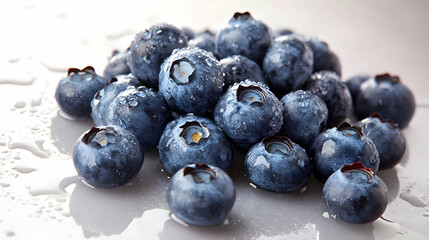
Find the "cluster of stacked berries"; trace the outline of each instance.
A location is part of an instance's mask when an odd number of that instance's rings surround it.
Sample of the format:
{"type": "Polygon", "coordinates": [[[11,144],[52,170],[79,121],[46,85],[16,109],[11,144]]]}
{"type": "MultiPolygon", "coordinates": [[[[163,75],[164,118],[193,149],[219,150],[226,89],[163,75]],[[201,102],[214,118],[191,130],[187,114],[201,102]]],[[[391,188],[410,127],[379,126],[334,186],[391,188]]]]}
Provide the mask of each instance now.
{"type": "Polygon", "coordinates": [[[232,166],[232,147],[248,152],[244,160],[244,171],[250,182],[264,189],[277,192],[289,192],[302,189],[312,174],[324,184],[323,195],[328,211],[349,223],[368,223],[381,216],[387,205],[387,189],[385,183],[375,175],[378,170],[391,168],[400,161],[405,150],[405,141],[399,129],[406,127],[412,118],[415,108],[414,96],[397,76],[386,74],[356,76],[346,81],[341,81],[341,66],[338,58],[324,41],[285,30],[273,31],[262,22],[254,19],[249,12],[235,14],[222,30],[215,34],[208,31],[197,34],[186,28],[182,30],[168,24],[157,24],[137,34],[127,51],[114,53],[100,77],[91,66],[80,70],[71,67],[66,77],[59,82],[56,91],[56,99],[63,112],[73,118],[92,118],[95,126],[80,137],[76,143],[73,158],[76,169],[83,181],[96,187],[110,188],[122,185],[139,172],[143,164],[144,152],[157,147],[164,172],[173,175],[168,186],[167,202],[173,214],[185,222],[193,225],[210,226],[221,223],[233,206],[236,194],[233,182],[226,172],[232,166]],[[348,119],[354,115],[361,121],[352,124],[348,119]]]}

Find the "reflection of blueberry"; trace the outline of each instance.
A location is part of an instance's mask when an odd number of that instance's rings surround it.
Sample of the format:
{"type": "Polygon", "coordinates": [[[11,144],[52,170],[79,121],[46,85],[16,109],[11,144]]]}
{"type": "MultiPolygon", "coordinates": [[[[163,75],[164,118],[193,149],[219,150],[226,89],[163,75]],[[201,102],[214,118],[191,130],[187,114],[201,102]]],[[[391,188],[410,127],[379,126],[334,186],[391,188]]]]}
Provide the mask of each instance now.
{"type": "Polygon", "coordinates": [[[158,146],[159,156],[164,170],[170,174],[173,174],[188,164],[197,163],[206,163],[220,168],[226,170],[230,167],[232,159],[232,149],[229,141],[225,134],[217,127],[213,121],[203,117],[188,115],[174,120],[167,125],[160,139],[158,146]]]}
{"type": "Polygon", "coordinates": [[[335,215],[344,221],[350,223],[361,224],[373,222],[383,214],[387,206],[388,198],[388,191],[386,186],[382,179],[372,173],[371,169],[367,168],[361,163],[354,163],[350,165],[344,165],[329,177],[324,186],[323,191],[323,197],[326,205],[330,213],[335,215]]]}
{"type": "Polygon", "coordinates": [[[104,78],[109,81],[113,78],[119,75],[126,75],[130,73],[131,71],[127,64],[128,51],[123,52],[115,51],[114,51],[112,56],[109,60],[104,70],[103,75],[104,78]]]}
{"type": "Polygon", "coordinates": [[[190,40],[189,39],[188,46],[193,47],[197,47],[205,50],[209,52],[212,52],[215,56],[215,34],[207,30],[194,36],[194,38],[190,40]]]}
{"type": "Polygon", "coordinates": [[[107,125],[107,112],[109,108],[111,103],[117,95],[123,91],[130,86],[134,86],[136,87],[140,85],[140,82],[131,74],[127,75],[119,75],[111,79],[107,86],[106,86],[95,94],[93,99],[91,102],[91,116],[95,125],[98,126],[107,125]]]}
{"type": "Polygon", "coordinates": [[[304,149],[297,144],[292,142],[286,137],[269,136],[264,138],[263,140],[252,147],[246,155],[244,166],[245,172],[250,181],[256,185],[265,189],[278,192],[289,192],[297,190],[303,187],[307,182],[311,174],[311,166],[310,161],[304,149]]]}
{"type": "Polygon", "coordinates": [[[268,48],[271,42],[272,38],[269,28],[262,22],[254,19],[249,12],[240,13],[236,12],[225,27],[218,32],[216,39],[216,49],[220,58],[224,58],[233,55],[242,55],[247,57],[258,63],[261,63],[268,48]]]}
{"type": "Polygon", "coordinates": [[[83,181],[95,187],[107,188],[111,188],[123,185],[139,172],[143,162],[143,153],[140,148],[138,140],[132,133],[120,127],[116,126],[108,127],[94,127],[82,135],[76,143],[73,153],[73,160],[76,170],[83,181]]]}
{"type": "Polygon", "coordinates": [[[94,67],[88,66],[81,70],[75,68],[71,68],[68,70],[67,77],[61,79],[57,86],[55,94],[56,101],[63,112],[73,118],[89,118],[91,113],[91,101],[96,92],[103,88],[108,83],[105,79],[95,73],[94,67]]]}
{"type": "Polygon", "coordinates": [[[380,114],[383,118],[390,119],[399,125],[400,129],[407,126],[415,112],[415,101],[413,93],[404,85],[403,85],[398,76],[394,76],[387,74],[381,74],[368,79],[360,85],[360,88],[356,99],[355,108],[355,113],[358,118],[361,119],[365,118],[376,112],[380,114]]]}
{"type": "Polygon", "coordinates": [[[186,223],[198,226],[213,226],[222,223],[232,208],[234,204],[236,196],[236,192],[234,184],[230,177],[222,170],[218,168],[204,164],[193,164],[185,167],[178,171],[171,179],[168,185],[167,192],[167,202],[170,209],[173,214],[186,223]]]}
{"type": "Polygon", "coordinates": [[[394,167],[401,159],[405,152],[406,146],[405,139],[401,133],[397,126],[393,121],[389,120],[383,120],[379,114],[372,114],[371,116],[356,123],[361,126],[363,129],[364,134],[368,136],[372,140],[376,147],[378,151],[380,159],[379,169],[385,169],[394,167]]]}
{"type": "Polygon", "coordinates": [[[247,80],[235,84],[228,89],[218,102],[214,111],[214,117],[215,121],[218,125],[239,147],[248,148],[255,143],[259,141],[265,136],[274,135],[280,130],[283,122],[283,108],[281,103],[273,93],[268,88],[265,84],[255,82],[247,80]]]}
{"type": "Polygon", "coordinates": [[[141,146],[144,151],[154,148],[157,144],[162,133],[170,118],[170,113],[163,99],[158,92],[143,86],[136,88],[131,86],[117,96],[112,102],[107,113],[107,123],[110,125],[118,125],[131,131],[139,140],[141,146]]]}
{"type": "Polygon", "coordinates": [[[347,123],[343,123],[336,127],[326,130],[315,137],[309,149],[309,154],[312,159],[314,168],[314,174],[320,181],[325,182],[329,176],[343,165],[356,162],[360,162],[372,169],[373,173],[377,171],[379,166],[379,156],[376,148],[373,142],[368,137],[364,135],[360,126],[355,126],[347,123]]]}
{"type": "Polygon", "coordinates": [[[231,86],[235,83],[238,83],[245,80],[249,79],[256,82],[260,82],[269,85],[265,78],[265,74],[262,69],[257,63],[250,59],[246,57],[239,55],[234,55],[221,59],[220,61],[222,72],[224,76],[225,83],[223,87],[223,93],[231,86]]]}
{"type": "Polygon", "coordinates": [[[304,147],[308,147],[316,135],[323,131],[326,127],[328,115],[328,110],[325,103],[316,95],[308,91],[299,90],[288,93],[280,99],[283,106],[283,124],[279,134],[289,137],[288,138],[304,147]]]}
{"type": "Polygon", "coordinates": [[[182,31],[169,24],[158,24],[152,26],[148,29],[137,34],[129,49],[128,64],[134,76],[138,78],[143,84],[149,87],[157,89],[158,87],[158,81],[160,66],[165,59],[171,54],[174,49],[185,47],[187,44],[187,38],[182,31]]]}
{"type": "Polygon", "coordinates": [[[272,87],[274,92],[279,95],[283,95],[291,91],[300,89],[310,76],[312,72],[313,64],[313,55],[311,49],[299,38],[293,35],[289,35],[285,36],[281,36],[273,40],[273,41],[268,49],[263,62],[263,69],[267,75],[269,83],[272,87]]]}
{"type": "Polygon", "coordinates": [[[159,91],[166,101],[169,106],[175,111],[181,113],[189,113],[202,114],[213,108],[221,94],[224,81],[219,62],[214,58],[212,54],[204,50],[197,48],[188,47],[174,51],[172,55],[168,57],[162,65],[159,77],[159,91]]]}
{"type": "Polygon", "coordinates": [[[347,116],[351,113],[352,109],[352,98],[350,93],[346,85],[342,82],[340,80],[339,76],[335,72],[329,71],[321,71],[312,75],[310,80],[305,84],[304,89],[310,91],[320,97],[326,104],[329,112],[327,126],[330,127],[334,127],[338,125],[345,120],[347,116]]]}

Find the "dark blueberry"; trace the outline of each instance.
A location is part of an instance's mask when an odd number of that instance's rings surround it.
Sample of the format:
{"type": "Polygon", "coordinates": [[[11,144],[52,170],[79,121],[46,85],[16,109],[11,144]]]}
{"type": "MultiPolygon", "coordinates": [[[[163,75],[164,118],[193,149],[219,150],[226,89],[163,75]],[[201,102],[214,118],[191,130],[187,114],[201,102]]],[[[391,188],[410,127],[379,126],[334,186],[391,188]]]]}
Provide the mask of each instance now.
{"type": "Polygon", "coordinates": [[[375,113],[369,117],[360,121],[361,122],[356,123],[361,126],[363,129],[364,134],[368,136],[372,140],[376,147],[378,151],[380,159],[379,169],[386,169],[394,167],[401,159],[406,149],[406,144],[405,139],[401,133],[397,126],[393,121],[389,120],[383,120],[379,114],[375,113]]]}
{"type": "Polygon", "coordinates": [[[307,182],[311,174],[311,163],[304,149],[297,144],[290,141],[287,137],[275,136],[264,137],[264,139],[252,147],[247,154],[244,163],[244,169],[247,176],[251,182],[260,187],[269,190],[277,192],[291,192],[302,188],[307,182]]]}
{"type": "Polygon", "coordinates": [[[293,35],[283,36],[277,38],[273,41],[268,49],[263,62],[263,69],[267,75],[270,84],[275,93],[282,96],[287,93],[301,88],[311,75],[313,67],[313,57],[311,49],[299,38],[293,35]]]}
{"type": "Polygon", "coordinates": [[[341,81],[339,77],[335,72],[329,71],[321,71],[312,75],[310,80],[304,85],[304,89],[310,91],[320,97],[326,104],[329,112],[327,126],[330,128],[336,126],[345,120],[352,111],[352,98],[350,92],[345,84],[341,81]]]}
{"type": "Polygon", "coordinates": [[[353,101],[353,105],[355,105],[357,95],[359,91],[360,87],[361,84],[372,76],[368,75],[369,74],[357,74],[359,75],[355,75],[346,80],[345,83],[349,90],[352,96],[353,101]]]}
{"type": "Polygon", "coordinates": [[[244,149],[249,148],[254,144],[259,141],[265,136],[274,135],[280,130],[283,122],[283,108],[281,103],[273,93],[264,84],[246,80],[246,81],[235,84],[228,89],[218,102],[214,111],[214,119],[217,124],[232,140],[236,144],[244,149]]]}
{"type": "Polygon", "coordinates": [[[291,29],[285,28],[280,28],[282,29],[278,29],[273,32],[273,37],[276,38],[281,36],[294,34],[294,33],[291,29]]]}
{"type": "Polygon", "coordinates": [[[278,134],[286,136],[293,141],[306,148],[310,145],[314,137],[326,129],[328,114],[328,110],[326,104],[316,95],[308,91],[298,90],[289,93],[280,99],[283,106],[283,126],[278,134]]]}
{"type": "Polygon", "coordinates": [[[138,139],[143,150],[145,151],[156,146],[165,127],[170,119],[170,112],[160,94],[151,89],[141,86],[137,88],[131,86],[117,96],[111,103],[107,113],[107,123],[110,125],[118,125],[131,131],[138,139]]]}
{"type": "Polygon", "coordinates": [[[94,127],[82,135],[76,143],[73,153],[73,162],[80,178],[85,182],[95,187],[106,188],[113,188],[125,184],[134,176],[139,172],[142,166],[144,158],[143,152],[141,151],[138,139],[129,131],[118,126],[104,126],[102,127],[94,127]]]}
{"type": "Polygon", "coordinates": [[[323,198],[330,214],[332,214],[349,223],[359,224],[363,224],[372,222],[379,218],[384,212],[387,206],[388,200],[388,190],[386,185],[382,179],[372,173],[371,169],[367,168],[361,163],[356,162],[350,165],[344,165],[329,177],[323,188],[323,198]]]}
{"type": "Polygon", "coordinates": [[[410,89],[403,84],[398,76],[394,76],[387,74],[381,74],[368,79],[361,84],[357,97],[355,105],[355,113],[358,118],[361,119],[365,118],[376,112],[380,114],[384,118],[393,120],[401,129],[408,125],[414,114],[415,110],[415,101],[414,96],[410,89]]]}
{"type": "Polygon", "coordinates": [[[327,70],[335,72],[341,77],[341,65],[339,60],[337,56],[329,47],[327,43],[322,41],[317,38],[313,37],[306,37],[304,41],[309,46],[313,53],[313,73],[318,72],[323,70],[327,70]]]}
{"type": "Polygon", "coordinates": [[[249,79],[256,82],[260,82],[268,85],[268,81],[266,80],[265,75],[261,67],[257,63],[250,59],[246,57],[239,55],[234,55],[221,59],[220,61],[222,72],[224,76],[225,83],[223,89],[223,93],[231,86],[236,83],[249,79]]]}
{"type": "Polygon", "coordinates": [[[195,34],[195,33],[191,28],[187,27],[182,27],[181,29],[185,36],[187,37],[188,41],[194,38],[195,34]]]}
{"type": "Polygon", "coordinates": [[[214,34],[208,30],[196,35],[195,36],[195,37],[188,42],[188,46],[193,47],[197,47],[205,50],[209,52],[212,52],[215,56],[215,34],[214,34]]]}
{"type": "Polygon", "coordinates": [[[140,80],[146,86],[157,89],[158,87],[158,82],[160,66],[167,57],[171,54],[174,49],[187,46],[187,38],[182,31],[169,24],[157,24],[144,31],[137,34],[129,49],[128,64],[134,76],[140,80]]]}
{"type": "Polygon", "coordinates": [[[107,81],[96,73],[93,67],[89,66],[81,70],[74,68],[68,69],[67,77],[61,79],[56,88],[55,97],[58,105],[62,111],[70,117],[78,119],[89,118],[91,113],[91,102],[95,94],[107,84],[107,81]]]}
{"type": "Polygon", "coordinates": [[[204,164],[192,164],[180,169],[171,179],[168,185],[167,192],[167,203],[172,213],[185,223],[198,226],[212,226],[220,224],[224,221],[234,204],[236,196],[236,190],[233,181],[222,169],[204,164]]]}
{"type": "Polygon", "coordinates": [[[95,94],[93,99],[91,102],[91,116],[95,125],[96,126],[100,126],[107,125],[107,113],[110,105],[116,96],[127,88],[127,87],[132,86],[136,87],[140,85],[140,82],[131,74],[126,75],[119,75],[111,79],[107,86],[106,86],[95,94]]]}
{"type": "Polygon", "coordinates": [[[165,60],[161,67],[159,78],[159,91],[173,111],[180,113],[189,113],[202,114],[212,109],[215,105],[218,99],[222,93],[222,89],[224,81],[219,63],[212,54],[204,50],[197,48],[188,47],[180,49],[174,51],[172,55],[165,60]]]}
{"type": "Polygon", "coordinates": [[[219,31],[216,37],[216,49],[220,58],[224,58],[233,55],[241,55],[249,58],[258,63],[261,63],[268,48],[272,40],[272,36],[269,28],[262,22],[254,19],[249,12],[240,13],[236,12],[225,27],[219,31]]]}
{"type": "Polygon", "coordinates": [[[375,145],[368,137],[364,135],[360,126],[355,126],[344,122],[337,127],[326,130],[315,137],[309,149],[309,155],[312,159],[314,168],[313,170],[315,175],[321,182],[325,182],[332,173],[333,173],[343,165],[350,164],[356,162],[360,162],[372,169],[373,172],[377,172],[379,165],[379,156],[375,145]]]}
{"type": "Polygon", "coordinates": [[[131,73],[131,71],[127,64],[128,50],[124,52],[114,51],[105,68],[103,73],[103,77],[107,80],[109,80],[119,75],[126,75],[130,73],[131,73]]]}
{"type": "Polygon", "coordinates": [[[183,116],[168,123],[160,139],[158,146],[160,160],[164,170],[168,173],[172,175],[180,169],[189,164],[198,163],[206,163],[220,168],[226,170],[231,166],[232,160],[232,147],[227,137],[217,126],[213,121],[199,116],[190,115],[183,116]]]}

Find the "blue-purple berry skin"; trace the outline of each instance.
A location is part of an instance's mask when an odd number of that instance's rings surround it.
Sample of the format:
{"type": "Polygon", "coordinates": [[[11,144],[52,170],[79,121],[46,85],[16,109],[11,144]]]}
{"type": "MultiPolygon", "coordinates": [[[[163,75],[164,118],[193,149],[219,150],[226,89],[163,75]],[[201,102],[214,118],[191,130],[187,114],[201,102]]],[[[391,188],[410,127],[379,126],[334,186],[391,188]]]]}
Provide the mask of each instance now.
{"type": "Polygon", "coordinates": [[[323,187],[323,198],[330,214],[334,215],[346,222],[356,224],[364,224],[373,222],[383,214],[387,206],[388,200],[388,190],[386,185],[383,180],[374,174],[370,169],[366,168],[360,163],[355,163],[350,165],[346,165],[339,169],[330,176],[323,187]]]}
{"type": "Polygon", "coordinates": [[[386,120],[382,119],[380,115],[376,113],[371,115],[371,116],[360,121],[357,124],[362,127],[364,134],[368,136],[373,142],[378,150],[380,159],[379,170],[388,169],[394,167],[401,159],[405,152],[406,148],[406,143],[405,139],[400,130],[394,122],[390,120],[386,120]]]}
{"type": "Polygon", "coordinates": [[[367,80],[361,84],[355,103],[355,113],[358,118],[361,119],[368,117],[373,113],[379,113],[383,118],[392,120],[398,124],[399,128],[405,128],[411,120],[414,114],[416,106],[414,96],[410,89],[401,82],[399,77],[388,74],[380,74],[367,80]]]}

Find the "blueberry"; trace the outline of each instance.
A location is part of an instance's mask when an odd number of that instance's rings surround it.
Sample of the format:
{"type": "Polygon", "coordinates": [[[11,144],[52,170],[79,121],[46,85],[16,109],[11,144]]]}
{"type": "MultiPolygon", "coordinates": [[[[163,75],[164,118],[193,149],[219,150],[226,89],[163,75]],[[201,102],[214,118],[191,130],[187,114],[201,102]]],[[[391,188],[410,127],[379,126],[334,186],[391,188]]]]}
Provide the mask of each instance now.
{"type": "Polygon", "coordinates": [[[217,124],[232,140],[238,146],[245,149],[250,147],[257,142],[261,140],[264,136],[275,135],[280,129],[283,122],[283,108],[281,103],[274,94],[270,91],[266,85],[248,80],[235,84],[228,89],[218,102],[214,111],[214,119],[217,124]]]}
{"type": "Polygon", "coordinates": [[[165,127],[170,119],[170,112],[160,94],[149,88],[142,86],[136,88],[131,86],[117,96],[111,103],[107,113],[107,123],[110,125],[117,125],[127,129],[133,133],[138,139],[143,150],[145,151],[155,147],[156,146],[165,127]]]}
{"type": "Polygon", "coordinates": [[[326,104],[329,112],[327,126],[330,128],[338,125],[345,120],[348,115],[352,112],[352,98],[350,92],[345,84],[341,81],[339,77],[335,72],[329,71],[321,71],[312,75],[310,80],[304,85],[304,89],[310,91],[320,97],[326,104]]]}
{"type": "Polygon", "coordinates": [[[363,224],[372,222],[379,218],[384,212],[387,206],[388,200],[388,191],[386,185],[382,179],[372,173],[371,169],[367,168],[361,163],[357,162],[350,165],[344,165],[329,177],[323,188],[323,195],[324,201],[330,213],[349,223],[359,224],[363,224]]]}
{"type": "Polygon", "coordinates": [[[267,51],[263,63],[263,69],[267,75],[269,82],[275,93],[282,96],[291,91],[300,89],[311,75],[313,67],[313,55],[311,49],[299,38],[294,35],[288,35],[286,36],[281,36],[273,40],[273,41],[267,51]]]}
{"type": "Polygon", "coordinates": [[[326,42],[322,41],[315,37],[305,37],[305,42],[310,49],[312,50],[313,54],[313,73],[325,70],[333,71],[334,72],[341,76],[341,65],[339,60],[336,54],[331,50],[326,42]]]}
{"type": "Polygon", "coordinates": [[[55,97],[59,107],[66,114],[72,118],[78,119],[89,118],[91,113],[91,101],[94,95],[107,84],[107,81],[96,73],[93,67],[89,66],[81,70],[74,68],[68,69],[67,77],[61,79],[56,88],[55,97]]]}
{"type": "Polygon", "coordinates": [[[308,91],[298,90],[289,93],[280,99],[283,106],[283,126],[278,134],[286,136],[293,141],[306,148],[310,145],[314,137],[323,131],[324,131],[327,125],[328,114],[328,110],[325,102],[316,95],[308,91]]]}
{"type": "Polygon", "coordinates": [[[250,181],[256,185],[265,189],[277,192],[291,192],[302,188],[307,182],[311,174],[311,163],[304,149],[286,137],[276,136],[267,136],[260,142],[256,144],[250,149],[245,158],[244,167],[245,172],[250,181]]]}
{"type": "Polygon", "coordinates": [[[256,82],[260,82],[268,85],[268,81],[266,80],[265,75],[261,67],[257,63],[250,59],[246,57],[239,55],[234,55],[221,59],[220,61],[222,72],[224,76],[225,83],[223,89],[223,93],[231,86],[235,83],[238,83],[245,80],[250,79],[256,82]]]}
{"type": "Polygon", "coordinates": [[[91,116],[95,125],[100,126],[107,125],[107,113],[111,103],[117,95],[123,91],[130,86],[134,86],[136,87],[140,85],[140,82],[131,74],[126,75],[119,75],[111,79],[109,83],[102,89],[95,94],[93,99],[91,102],[91,116]]]}
{"type": "Polygon", "coordinates": [[[231,166],[232,160],[232,147],[227,137],[216,125],[212,120],[199,116],[190,115],[183,116],[168,123],[160,139],[158,146],[160,160],[164,170],[168,173],[172,175],[186,165],[194,163],[206,163],[220,168],[226,170],[231,166]]]}
{"type": "Polygon", "coordinates": [[[216,57],[215,42],[215,34],[213,33],[208,30],[196,35],[193,39],[189,40],[188,45],[188,46],[193,47],[197,47],[205,50],[209,52],[212,52],[216,57]]]}
{"type": "Polygon", "coordinates": [[[360,162],[372,169],[373,172],[377,172],[380,162],[378,153],[375,145],[368,137],[364,135],[360,126],[354,125],[344,122],[337,127],[326,130],[315,137],[309,149],[309,156],[311,157],[314,168],[314,174],[321,182],[325,182],[329,176],[343,165],[350,164],[356,162],[360,162]]]}
{"type": "Polygon", "coordinates": [[[220,58],[224,58],[233,55],[242,55],[247,57],[258,63],[261,63],[268,48],[272,40],[272,36],[268,27],[262,22],[254,19],[249,12],[240,13],[236,12],[225,27],[220,30],[216,37],[216,50],[220,58]]]}
{"type": "Polygon", "coordinates": [[[361,84],[372,76],[368,75],[369,74],[357,74],[359,75],[355,75],[346,80],[345,83],[349,90],[351,94],[353,101],[353,105],[355,105],[357,95],[359,91],[360,87],[361,84]]]}
{"type": "Polygon", "coordinates": [[[118,126],[104,126],[92,128],[81,136],[76,143],[73,153],[73,162],[80,178],[85,182],[95,187],[106,188],[111,188],[123,185],[139,172],[143,164],[144,156],[142,152],[137,138],[130,132],[118,126]]]}
{"type": "Polygon", "coordinates": [[[220,224],[224,221],[234,204],[236,196],[236,190],[233,181],[222,169],[204,164],[192,164],[180,169],[171,179],[168,185],[167,192],[167,202],[170,209],[173,214],[183,221],[188,224],[199,226],[212,226],[220,224]]]}
{"type": "Polygon", "coordinates": [[[383,120],[377,112],[369,117],[360,121],[361,122],[356,123],[361,126],[364,134],[368,136],[374,143],[378,151],[380,159],[379,169],[386,169],[394,167],[401,159],[404,153],[406,148],[406,144],[405,139],[398,128],[397,129],[397,124],[390,120],[383,120]]]}
{"type": "Polygon", "coordinates": [[[415,110],[415,101],[413,93],[401,82],[399,77],[388,74],[381,74],[366,80],[366,81],[361,84],[356,100],[355,107],[355,113],[358,118],[361,119],[365,118],[376,112],[380,114],[384,118],[393,120],[401,129],[408,125],[414,114],[415,110]]]}
{"type": "Polygon", "coordinates": [[[182,27],[181,29],[185,36],[187,37],[188,41],[194,38],[195,37],[195,33],[191,28],[187,27],[182,27]]]}
{"type": "Polygon", "coordinates": [[[194,113],[200,115],[212,109],[215,105],[218,99],[222,93],[222,89],[224,81],[219,62],[214,58],[212,54],[204,50],[197,48],[188,47],[180,49],[174,51],[172,55],[168,57],[162,65],[159,77],[159,91],[173,111],[180,113],[194,113]]]}
{"type": "Polygon", "coordinates": [[[129,49],[128,64],[134,76],[138,78],[143,84],[149,87],[157,89],[158,87],[158,81],[160,66],[167,57],[171,54],[174,49],[187,46],[187,38],[182,31],[169,24],[162,23],[162,24],[153,25],[148,29],[137,34],[129,49]]]}
{"type": "Polygon", "coordinates": [[[131,71],[127,64],[128,51],[122,52],[115,50],[113,53],[106,66],[103,73],[103,77],[107,80],[109,80],[119,75],[126,75],[130,73],[131,73],[131,71]]]}

